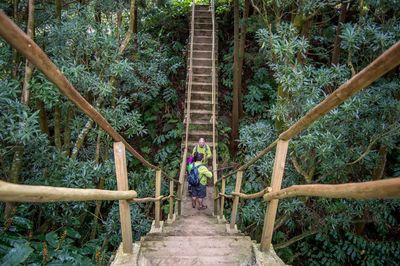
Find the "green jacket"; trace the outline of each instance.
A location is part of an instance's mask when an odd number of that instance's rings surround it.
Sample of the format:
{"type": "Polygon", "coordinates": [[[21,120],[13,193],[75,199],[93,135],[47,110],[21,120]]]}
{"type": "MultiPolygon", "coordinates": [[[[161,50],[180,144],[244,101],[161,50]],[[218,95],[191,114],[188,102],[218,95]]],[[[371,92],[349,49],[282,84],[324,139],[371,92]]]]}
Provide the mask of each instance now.
{"type": "MultiPolygon", "coordinates": [[[[205,166],[203,165],[199,167],[198,168],[198,169],[200,177],[200,184],[205,185],[207,185],[207,179],[212,177],[212,172],[208,170],[209,169],[205,166]]],[[[195,166],[201,165],[203,163],[199,162],[195,162],[195,166]]]]}
{"type": "Polygon", "coordinates": [[[197,144],[193,149],[192,155],[194,155],[196,151],[199,153],[203,154],[203,158],[202,162],[203,164],[207,164],[208,163],[208,159],[211,158],[212,155],[210,147],[206,144],[205,143],[204,147],[199,147],[201,146],[197,144]]]}

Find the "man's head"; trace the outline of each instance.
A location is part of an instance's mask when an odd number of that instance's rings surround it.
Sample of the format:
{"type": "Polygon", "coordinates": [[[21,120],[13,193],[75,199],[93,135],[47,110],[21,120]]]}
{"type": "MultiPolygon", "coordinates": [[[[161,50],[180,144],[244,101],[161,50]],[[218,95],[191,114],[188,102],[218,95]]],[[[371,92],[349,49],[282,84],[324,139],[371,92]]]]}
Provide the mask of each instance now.
{"type": "Polygon", "coordinates": [[[195,153],[193,160],[194,158],[194,162],[201,162],[203,159],[203,154],[199,153],[195,153]]]}
{"type": "Polygon", "coordinates": [[[199,141],[200,142],[198,142],[200,147],[204,147],[205,143],[205,139],[204,138],[200,138],[199,141]]]}

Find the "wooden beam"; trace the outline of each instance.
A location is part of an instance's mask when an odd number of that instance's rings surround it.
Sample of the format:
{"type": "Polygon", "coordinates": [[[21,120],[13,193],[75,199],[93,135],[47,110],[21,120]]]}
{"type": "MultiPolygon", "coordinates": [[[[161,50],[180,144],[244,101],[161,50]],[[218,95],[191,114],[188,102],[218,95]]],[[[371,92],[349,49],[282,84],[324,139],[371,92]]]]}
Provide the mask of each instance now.
{"type": "Polygon", "coordinates": [[[296,185],[264,195],[264,199],[268,201],[299,196],[308,196],[332,198],[364,199],[383,199],[400,198],[400,177],[397,177],[380,180],[357,183],[333,184],[322,184],[300,185],[296,185]]]}
{"type": "MultiPolygon", "coordinates": [[[[156,198],[160,196],[161,190],[161,171],[159,170],[156,171],[155,190],[155,196],[156,198]]],[[[158,228],[160,227],[160,207],[161,205],[159,200],[155,202],[155,227],[158,228]]]]}
{"type": "Polygon", "coordinates": [[[68,188],[48,186],[26,185],[15,184],[2,181],[0,181],[0,201],[7,202],[44,202],[77,201],[112,200],[129,200],[137,197],[136,191],[114,191],[95,189],[72,188],[68,188]]]}
{"type": "MultiPolygon", "coordinates": [[[[128,254],[132,253],[133,244],[132,243],[132,235],[131,220],[130,207],[128,201],[124,200],[119,200],[120,219],[122,236],[123,248],[123,252],[128,254]]],[[[125,191],[129,189],[127,174],[127,170],[125,150],[125,145],[121,142],[114,142],[114,154],[116,173],[118,190],[125,191]]]]}
{"type": "Polygon", "coordinates": [[[65,95],[70,100],[81,110],[92,119],[106,132],[111,136],[114,141],[119,142],[123,142],[129,152],[137,159],[145,165],[153,169],[159,169],[158,167],[152,164],[143,158],[110,124],[93,106],[89,104],[82,95],[78,92],[57,67],[37,44],[30,38],[11,20],[7,17],[4,11],[0,10],[0,35],[14,48],[23,55],[45,75],[50,81],[54,83],[61,93],[65,95]]]}
{"type": "MultiPolygon", "coordinates": [[[[285,166],[286,158],[288,147],[288,141],[279,140],[277,144],[275,159],[273,169],[272,178],[271,182],[272,192],[280,190],[285,166]]],[[[275,200],[270,201],[268,205],[267,209],[265,213],[263,229],[260,247],[261,251],[268,251],[270,247],[272,238],[273,231],[276,215],[278,204],[278,199],[273,199],[275,200]]]]}
{"type": "MultiPolygon", "coordinates": [[[[233,229],[235,228],[236,222],[237,211],[240,197],[236,196],[234,196],[234,198],[232,208],[231,217],[230,228],[233,229]]],[[[235,191],[236,193],[240,193],[242,181],[243,173],[243,171],[238,171],[237,174],[235,189],[235,191]]]]}
{"type": "Polygon", "coordinates": [[[342,103],[356,93],[370,85],[373,82],[400,64],[400,41],[399,41],[387,50],[361,71],[341,86],[320,103],[312,109],[304,116],[288,129],[279,136],[280,139],[285,140],[289,140],[311,125],[315,121],[342,103]]]}

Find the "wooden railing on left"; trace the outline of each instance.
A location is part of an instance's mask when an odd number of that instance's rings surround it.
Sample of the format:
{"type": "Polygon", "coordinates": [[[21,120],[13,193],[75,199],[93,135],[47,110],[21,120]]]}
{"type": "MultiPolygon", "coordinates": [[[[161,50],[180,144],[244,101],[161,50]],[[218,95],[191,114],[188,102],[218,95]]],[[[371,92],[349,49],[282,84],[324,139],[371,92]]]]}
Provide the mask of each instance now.
{"type": "Polygon", "coordinates": [[[0,10],[0,35],[14,48],[22,55],[24,56],[51,81],[52,81],[59,90],[64,95],[89,117],[101,127],[114,141],[114,149],[115,167],[118,191],[114,191],[95,189],[71,188],[66,188],[46,186],[35,186],[16,184],[0,181],[0,201],[11,202],[47,202],[70,201],[113,200],[119,200],[120,218],[122,235],[123,253],[132,253],[132,237],[131,220],[129,202],[145,202],[150,201],[155,202],[155,217],[154,224],[155,228],[160,228],[161,210],[161,202],[169,198],[169,218],[172,219],[174,202],[174,183],[179,181],[171,177],[167,176],[160,167],[154,165],[147,160],[129,144],[127,140],[116,131],[111,125],[74,87],[38,45],[28,36],[10,19],[6,15],[4,11],[0,10]],[[137,199],[137,192],[133,190],[129,190],[125,150],[127,150],[138,160],[145,166],[154,170],[156,182],[154,199],[152,197],[137,199]],[[168,178],[169,182],[169,195],[165,197],[161,195],[161,180],[162,176],[168,178]]]}

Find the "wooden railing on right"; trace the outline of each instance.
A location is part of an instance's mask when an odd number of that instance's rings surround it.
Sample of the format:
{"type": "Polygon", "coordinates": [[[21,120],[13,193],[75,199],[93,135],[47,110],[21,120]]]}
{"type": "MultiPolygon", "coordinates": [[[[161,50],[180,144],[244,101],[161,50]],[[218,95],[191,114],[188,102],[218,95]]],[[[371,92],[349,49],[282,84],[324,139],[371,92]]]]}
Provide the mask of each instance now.
{"type": "Polygon", "coordinates": [[[260,152],[255,157],[233,171],[217,180],[216,184],[221,183],[221,192],[214,200],[219,200],[220,208],[220,217],[222,220],[224,213],[224,201],[226,197],[233,198],[230,226],[231,230],[235,228],[239,202],[240,198],[245,199],[253,199],[258,197],[262,197],[268,202],[268,206],[265,215],[260,247],[261,251],[268,251],[270,248],[279,199],[283,198],[299,196],[314,196],[340,198],[371,199],[374,198],[400,198],[400,177],[382,180],[359,183],[352,183],[336,185],[298,185],[280,190],[284,171],[289,141],[311,125],[314,122],[355,94],[368,86],[373,82],[400,64],[400,42],[397,42],[370,64],[357,74],[341,86],[284,132],[273,142],[260,152]],[[270,187],[266,188],[260,192],[249,195],[240,192],[241,188],[244,171],[256,162],[275,147],[276,145],[276,151],[270,187]],[[236,174],[236,180],[235,191],[230,195],[225,194],[225,179],[236,174]]]}

